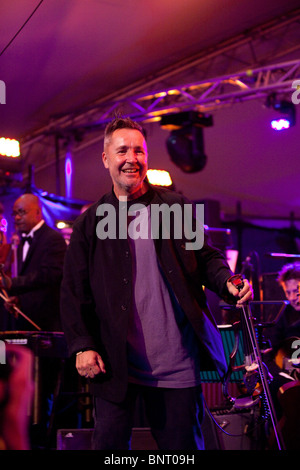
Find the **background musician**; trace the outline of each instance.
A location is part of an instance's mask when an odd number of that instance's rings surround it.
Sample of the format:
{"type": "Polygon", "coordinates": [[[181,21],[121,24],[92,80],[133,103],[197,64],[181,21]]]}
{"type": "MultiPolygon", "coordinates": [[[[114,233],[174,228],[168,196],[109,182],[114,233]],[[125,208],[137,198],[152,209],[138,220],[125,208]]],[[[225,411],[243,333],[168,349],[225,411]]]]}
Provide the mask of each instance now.
{"type": "MultiPolygon", "coordinates": [[[[38,197],[32,194],[24,194],[15,201],[12,214],[14,218],[16,230],[20,238],[20,242],[17,248],[17,276],[9,277],[3,271],[2,276],[1,290],[9,295],[5,304],[8,309],[14,311],[15,306],[40,328],[41,332],[61,332],[59,301],[64,259],[66,248],[66,244],[62,235],[47,225],[44,220],[41,205],[38,197]]],[[[39,417],[32,427],[31,447],[38,448],[46,446],[49,419],[52,409],[51,405],[52,399],[59,375],[62,362],[59,357],[41,357],[37,353],[39,362],[38,379],[39,386],[37,394],[39,402],[39,417]]],[[[14,328],[17,332],[32,331],[38,333],[37,329],[21,314],[17,314],[14,328]]]]}
{"type": "Polygon", "coordinates": [[[279,272],[277,280],[283,289],[289,304],[284,311],[276,325],[272,328],[271,337],[273,349],[275,348],[284,340],[290,337],[294,337],[295,336],[300,337],[300,303],[299,296],[300,274],[300,262],[293,263],[284,265],[280,272],[279,272]]]}
{"type": "MultiPolygon", "coordinates": [[[[30,194],[24,194],[15,201],[12,214],[15,221],[15,226],[20,236],[21,240],[17,250],[18,264],[18,275],[13,278],[5,276],[2,286],[7,292],[10,298],[7,306],[17,303],[21,310],[39,326],[43,331],[60,331],[59,297],[66,243],[62,235],[47,225],[44,221],[40,202],[37,196],[30,194]]],[[[32,330],[30,323],[19,316],[16,322],[16,330],[32,330]]]]}
{"type": "Polygon", "coordinates": [[[281,417],[281,409],[277,398],[277,394],[280,387],[285,384],[300,379],[300,369],[296,362],[290,361],[293,354],[298,355],[295,347],[299,349],[300,329],[300,305],[299,296],[300,274],[300,262],[284,265],[278,275],[277,280],[284,291],[288,304],[282,313],[277,323],[265,332],[265,337],[270,340],[272,351],[266,356],[265,361],[273,378],[270,384],[270,390],[273,396],[274,402],[278,416],[281,417]]]}

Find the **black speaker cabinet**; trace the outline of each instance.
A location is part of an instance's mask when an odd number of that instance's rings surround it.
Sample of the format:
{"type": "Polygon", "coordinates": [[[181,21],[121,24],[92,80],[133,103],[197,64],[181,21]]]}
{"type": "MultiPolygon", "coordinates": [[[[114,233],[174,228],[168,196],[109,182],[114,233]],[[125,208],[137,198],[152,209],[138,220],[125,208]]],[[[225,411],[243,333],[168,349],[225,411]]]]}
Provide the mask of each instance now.
{"type": "MultiPolygon", "coordinates": [[[[92,439],[93,429],[60,429],[57,433],[57,450],[92,450],[92,439]]],[[[157,450],[157,446],[152,436],[151,432],[149,428],[133,428],[131,446],[131,450],[157,450]]]]}
{"type": "MultiPolygon", "coordinates": [[[[205,444],[205,450],[261,450],[262,440],[260,437],[260,427],[256,410],[239,412],[212,411],[210,415],[206,410],[202,428],[205,444]],[[218,423],[219,427],[216,425],[214,421],[218,423]]],[[[92,437],[93,429],[60,429],[57,433],[57,450],[92,450],[92,437]]],[[[157,450],[157,446],[152,436],[149,428],[133,428],[131,446],[131,450],[157,450]]]]}
{"type": "Polygon", "coordinates": [[[215,411],[211,412],[211,415],[206,411],[202,428],[204,436],[206,450],[261,450],[262,441],[260,437],[261,433],[261,428],[258,419],[258,414],[256,410],[237,412],[228,412],[224,411],[215,411]]]}
{"type": "Polygon", "coordinates": [[[93,429],[59,429],[57,432],[57,450],[92,450],[92,439],[93,429]]]}

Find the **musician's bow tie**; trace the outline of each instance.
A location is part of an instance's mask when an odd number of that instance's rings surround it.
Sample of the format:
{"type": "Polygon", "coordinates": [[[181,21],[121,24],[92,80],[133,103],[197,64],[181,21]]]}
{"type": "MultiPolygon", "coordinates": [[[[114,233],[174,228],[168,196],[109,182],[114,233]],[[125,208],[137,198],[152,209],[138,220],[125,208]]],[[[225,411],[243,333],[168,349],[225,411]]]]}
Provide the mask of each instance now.
{"type": "Polygon", "coordinates": [[[26,241],[30,244],[32,243],[33,238],[31,236],[27,236],[26,238],[26,236],[22,236],[22,244],[24,245],[26,241]]]}

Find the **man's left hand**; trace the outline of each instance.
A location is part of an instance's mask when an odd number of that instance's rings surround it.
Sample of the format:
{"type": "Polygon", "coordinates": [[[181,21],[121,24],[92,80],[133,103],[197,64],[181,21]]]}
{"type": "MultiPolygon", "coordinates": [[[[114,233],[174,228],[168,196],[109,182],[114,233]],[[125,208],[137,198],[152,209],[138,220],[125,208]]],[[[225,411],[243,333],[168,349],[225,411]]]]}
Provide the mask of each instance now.
{"type": "Polygon", "coordinates": [[[237,305],[241,305],[253,299],[253,292],[252,287],[247,279],[243,279],[243,286],[239,291],[230,281],[227,281],[227,288],[230,294],[231,294],[238,299],[237,301],[237,305]]]}

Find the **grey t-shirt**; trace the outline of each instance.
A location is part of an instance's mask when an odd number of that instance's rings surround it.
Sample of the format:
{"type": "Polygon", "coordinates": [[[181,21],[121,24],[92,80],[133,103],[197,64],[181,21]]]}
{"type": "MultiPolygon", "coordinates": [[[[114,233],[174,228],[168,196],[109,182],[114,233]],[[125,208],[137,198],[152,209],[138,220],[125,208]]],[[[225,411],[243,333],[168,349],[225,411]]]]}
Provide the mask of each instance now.
{"type": "Polygon", "coordinates": [[[129,321],[129,325],[127,341],[128,346],[129,382],[156,387],[177,388],[191,387],[200,384],[200,373],[198,351],[194,332],[170,289],[164,279],[159,266],[151,233],[150,222],[150,205],[136,213],[136,217],[130,222],[128,229],[133,262],[134,296],[134,303],[129,321]]]}

